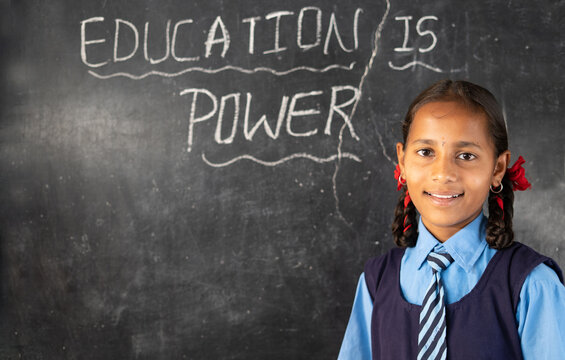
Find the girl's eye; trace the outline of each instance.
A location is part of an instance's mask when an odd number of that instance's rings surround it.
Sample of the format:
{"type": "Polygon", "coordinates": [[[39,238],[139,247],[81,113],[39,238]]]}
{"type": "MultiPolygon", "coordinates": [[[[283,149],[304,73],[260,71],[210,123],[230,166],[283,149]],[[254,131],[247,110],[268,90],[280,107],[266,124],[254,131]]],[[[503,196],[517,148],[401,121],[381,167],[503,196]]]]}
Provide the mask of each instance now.
{"type": "Polygon", "coordinates": [[[424,157],[428,157],[433,155],[433,151],[430,149],[421,149],[417,151],[417,154],[424,157]]]}
{"type": "Polygon", "coordinates": [[[458,154],[458,158],[462,160],[469,161],[473,160],[477,157],[473,154],[469,153],[463,153],[459,155],[458,154]]]}

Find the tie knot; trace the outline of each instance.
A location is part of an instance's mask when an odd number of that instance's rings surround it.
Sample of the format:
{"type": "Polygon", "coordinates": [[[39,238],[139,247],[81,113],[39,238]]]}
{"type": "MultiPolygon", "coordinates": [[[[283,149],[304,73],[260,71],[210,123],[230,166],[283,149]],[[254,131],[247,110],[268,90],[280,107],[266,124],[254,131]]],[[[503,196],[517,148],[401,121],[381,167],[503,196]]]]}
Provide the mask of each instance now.
{"type": "Polygon", "coordinates": [[[428,263],[432,268],[434,272],[438,272],[444,270],[454,261],[452,257],[447,253],[439,253],[431,252],[427,257],[427,259],[426,259],[428,263]]]}

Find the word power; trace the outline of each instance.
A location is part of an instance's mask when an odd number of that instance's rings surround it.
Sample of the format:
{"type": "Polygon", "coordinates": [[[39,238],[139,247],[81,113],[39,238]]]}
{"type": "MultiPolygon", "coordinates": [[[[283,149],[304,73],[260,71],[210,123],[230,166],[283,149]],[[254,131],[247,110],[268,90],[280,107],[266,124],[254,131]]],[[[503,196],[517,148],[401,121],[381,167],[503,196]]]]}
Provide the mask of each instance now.
{"type": "MultiPolygon", "coordinates": [[[[180,96],[191,95],[191,102],[188,123],[188,153],[192,150],[194,139],[194,125],[216,117],[216,129],[214,135],[214,141],[219,144],[228,144],[232,143],[236,135],[240,118],[242,97],[242,93],[232,93],[223,95],[219,98],[207,89],[195,88],[189,88],[181,91],[180,96]],[[222,136],[222,129],[225,121],[231,121],[231,130],[227,136],[222,136]],[[228,119],[224,119],[226,106],[228,102],[232,103],[233,112],[228,119]],[[197,106],[202,106],[204,98],[210,108],[207,113],[197,106]],[[206,113],[197,117],[197,113],[206,113]]],[[[243,136],[247,141],[251,141],[261,126],[267,135],[275,141],[279,136],[284,122],[286,134],[295,137],[309,137],[318,133],[318,127],[305,131],[299,132],[293,129],[293,122],[300,121],[300,117],[320,115],[320,111],[316,108],[309,108],[305,109],[300,107],[300,101],[307,98],[314,98],[325,94],[320,89],[308,92],[295,93],[292,97],[286,95],[282,96],[277,119],[274,125],[270,125],[266,114],[256,115],[259,119],[252,125],[250,120],[253,100],[252,93],[245,93],[245,107],[243,117],[243,136]]],[[[332,86],[329,111],[325,121],[324,135],[331,135],[332,122],[335,115],[339,115],[348,128],[351,135],[354,139],[359,140],[349,116],[344,109],[353,104],[360,97],[359,89],[353,86],[346,85],[344,86],[332,86]],[[340,103],[336,102],[340,92],[350,92],[351,96],[346,100],[340,103]]]]}

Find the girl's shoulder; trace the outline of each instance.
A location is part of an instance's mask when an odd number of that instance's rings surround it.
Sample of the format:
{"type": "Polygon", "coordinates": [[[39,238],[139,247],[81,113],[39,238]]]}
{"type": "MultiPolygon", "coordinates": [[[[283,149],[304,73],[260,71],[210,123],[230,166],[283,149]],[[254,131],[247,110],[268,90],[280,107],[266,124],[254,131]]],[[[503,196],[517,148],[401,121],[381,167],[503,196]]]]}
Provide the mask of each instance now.
{"type": "Polygon", "coordinates": [[[399,275],[400,263],[406,249],[400,248],[393,248],[383,254],[369,259],[366,263],[364,269],[364,275],[367,286],[372,296],[374,296],[374,292],[383,278],[389,281],[398,281],[397,276],[399,275]]]}
{"type": "Polygon", "coordinates": [[[564,279],[562,271],[558,264],[553,259],[542,254],[525,244],[515,241],[511,246],[501,252],[506,256],[511,276],[515,273],[518,278],[515,279],[516,282],[521,283],[525,280],[525,277],[529,275],[539,264],[544,264],[554,271],[557,275],[560,281],[563,283],[564,279]]]}
{"type": "Polygon", "coordinates": [[[385,253],[378,256],[373,257],[368,260],[365,265],[365,271],[369,270],[370,271],[374,271],[379,269],[383,267],[389,266],[401,260],[401,259],[404,254],[405,250],[404,248],[395,247],[390,249],[385,253]]]}

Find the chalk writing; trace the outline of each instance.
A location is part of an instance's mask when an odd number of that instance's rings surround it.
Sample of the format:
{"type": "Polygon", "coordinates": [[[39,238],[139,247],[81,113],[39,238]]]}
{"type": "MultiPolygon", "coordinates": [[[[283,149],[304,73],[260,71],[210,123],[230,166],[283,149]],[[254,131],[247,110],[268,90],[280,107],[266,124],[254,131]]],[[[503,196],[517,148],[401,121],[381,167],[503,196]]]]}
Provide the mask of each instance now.
{"type": "MultiPolygon", "coordinates": [[[[188,123],[188,152],[192,150],[194,139],[194,125],[207,121],[216,115],[216,129],[214,140],[219,144],[231,144],[236,135],[237,127],[240,116],[240,102],[241,93],[233,93],[222,95],[219,101],[220,105],[218,107],[218,97],[209,90],[201,88],[189,88],[181,91],[180,95],[191,95],[190,109],[188,123]],[[230,135],[224,139],[221,135],[221,130],[224,119],[225,104],[229,99],[233,99],[234,110],[230,135]],[[196,116],[198,104],[203,102],[198,99],[204,99],[208,103],[207,112],[199,116],[196,116]]],[[[295,93],[292,97],[284,95],[281,99],[278,116],[274,130],[269,123],[265,114],[261,114],[256,124],[249,129],[250,120],[249,120],[253,97],[251,93],[246,93],[246,102],[244,114],[244,126],[243,130],[245,139],[251,141],[255,133],[262,124],[266,134],[272,139],[276,140],[279,136],[281,128],[284,121],[286,133],[293,137],[309,137],[318,133],[319,128],[315,128],[305,132],[298,132],[293,129],[292,122],[301,117],[319,115],[320,111],[314,108],[304,109],[297,109],[300,100],[309,97],[318,97],[325,93],[321,90],[315,90],[308,92],[295,93]]],[[[353,104],[359,98],[359,89],[353,86],[331,86],[331,97],[329,109],[326,119],[323,134],[331,136],[331,125],[337,114],[348,128],[351,135],[354,139],[359,140],[348,113],[343,110],[353,104]],[[338,93],[349,92],[350,96],[346,101],[338,103],[338,93]]]]}
{"type": "Polygon", "coordinates": [[[401,66],[395,66],[390,60],[388,63],[389,67],[392,69],[401,71],[409,68],[413,68],[417,66],[420,66],[432,71],[440,73],[445,73],[447,72],[454,73],[463,71],[463,69],[452,69],[448,71],[442,69],[425,63],[420,61],[415,60],[401,66]]]}
{"type": "Polygon", "coordinates": [[[278,71],[274,69],[266,67],[258,67],[251,69],[247,69],[236,66],[228,65],[215,69],[209,69],[201,67],[192,67],[176,72],[171,73],[162,71],[150,71],[140,75],[135,75],[124,72],[119,72],[107,75],[103,75],[91,70],[88,71],[89,74],[100,79],[108,79],[118,77],[124,77],[136,80],[140,80],[149,76],[176,77],[192,72],[198,72],[210,74],[215,74],[230,70],[240,72],[246,74],[250,74],[262,72],[269,73],[276,76],[283,76],[300,71],[305,71],[315,73],[324,73],[333,70],[341,70],[350,71],[355,67],[355,62],[351,62],[348,66],[335,64],[321,68],[317,68],[305,66],[299,66],[286,70],[278,71]]]}
{"type": "MultiPolygon", "coordinates": [[[[439,21],[438,17],[431,15],[421,17],[417,22],[415,27],[417,34],[421,37],[429,37],[431,40],[430,44],[425,48],[420,47],[417,49],[417,53],[426,53],[432,51],[437,44],[437,35],[431,30],[427,30],[423,29],[424,22],[431,21],[439,21]]],[[[399,16],[395,17],[395,21],[402,21],[404,25],[404,34],[402,46],[394,48],[394,51],[403,53],[416,51],[416,49],[408,45],[410,38],[410,23],[413,17],[409,15],[405,16],[399,16]]],[[[442,73],[444,71],[437,67],[425,63],[419,60],[414,60],[404,65],[398,66],[394,65],[391,60],[387,63],[391,69],[402,71],[418,65],[433,71],[442,73]]]]}
{"type": "MultiPolygon", "coordinates": [[[[330,59],[343,59],[359,49],[359,23],[364,9],[357,8],[345,17],[337,15],[336,11],[326,12],[317,6],[305,6],[298,9],[283,9],[261,14],[248,14],[238,17],[239,26],[224,15],[202,18],[168,19],[158,22],[143,21],[142,26],[126,18],[106,19],[102,16],[93,16],[80,22],[80,59],[93,77],[105,80],[116,78],[143,80],[151,76],[169,78],[195,73],[214,75],[230,71],[248,75],[262,73],[280,78],[300,72],[322,75],[331,71],[354,71],[356,63],[352,58],[346,63],[335,62],[324,66],[314,66],[285,61],[284,54],[318,51],[316,56],[326,56],[330,59]],[[253,60],[270,56],[269,62],[279,66],[250,66],[253,60]],[[245,62],[245,66],[238,64],[241,60],[239,48],[250,56],[245,62]],[[124,65],[137,67],[138,71],[124,70],[124,65]],[[114,66],[121,65],[117,72],[114,66]],[[178,64],[185,67],[179,70],[178,64]]],[[[332,125],[336,120],[341,122],[338,138],[337,153],[326,158],[300,152],[278,160],[266,161],[249,154],[237,155],[231,160],[216,164],[201,156],[206,164],[217,167],[228,166],[244,159],[268,166],[275,166],[293,159],[302,158],[321,163],[335,161],[336,167],[332,181],[335,189],[336,176],[342,159],[361,161],[357,155],[342,151],[345,132],[355,141],[360,141],[353,120],[364,82],[375,60],[381,35],[390,10],[390,1],[386,0],[387,7],[374,35],[371,56],[357,85],[343,84],[331,84],[325,89],[316,88],[278,94],[277,114],[268,114],[258,110],[257,102],[273,104],[273,97],[258,96],[250,91],[237,91],[221,93],[211,88],[189,87],[179,90],[178,94],[188,100],[186,150],[191,153],[195,144],[211,141],[224,147],[232,144],[238,139],[249,142],[260,132],[276,142],[282,133],[293,138],[313,141],[321,135],[332,136],[332,125]],[[208,138],[201,132],[195,133],[195,127],[205,123],[215,124],[213,133],[208,138]],[[329,104],[328,108],[321,107],[321,103],[329,104]]],[[[433,51],[439,40],[431,25],[440,20],[434,15],[421,16],[412,26],[413,16],[395,16],[396,21],[403,24],[403,38],[401,46],[395,47],[393,52],[423,54],[433,51]],[[417,47],[411,44],[410,31],[413,27],[422,40],[417,47]]],[[[389,61],[389,68],[400,71],[419,66],[435,72],[445,72],[439,68],[415,59],[404,65],[396,65],[389,61]]]]}
{"type": "Polygon", "coordinates": [[[336,158],[345,158],[353,160],[357,162],[361,162],[360,158],[352,153],[344,152],[340,154],[335,154],[325,158],[321,158],[307,153],[297,153],[290,155],[278,160],[272,161],[268,161],[257,159],[256,157],[249,155],[241,155],[234,158],[228,161],[219,163],[215,163],[208,160],[204,153],[202,154],[202,158],[205,163],[210,166],[215,167],[223,167],[227,166],[244,159],[252,161],[265,166],[276,166],[281,164],[290,160],[297,159],[301,158],[310,160],[319,163],[323,163],[332,162],[336,160],[336,158]]]}
{"type": "MultiPolygon", "coordinates": [[[[391,8],[390,0],[385,0],[386,8],[370,44],[359,44],[359,26],[364,10],[359,7],[345,16],[339,16],[335,8],[329,12],[315,6],[307,6],[297,9],[282,9],[262,14],[238,14],[237,21],[222,15],[202,19],[192,18],[154,22],[145,21],[142,26],[124,18],[106,19],[102,16],[91,17],[80,22],[80,58],[91,76],[104,80],[122,78],[139,81],[152,77],[172,78],[197,73],[223,78],[220,74],[230,72],[255,76],[261,95],[236,87],[230,91],[214,85],[187,86],[176,92],[186,103],[186,151],[192,153],[197,145],[207,149],[211,143],[228,150],[229,158],[218,161],[222,152],[214,152],[216,160],[210,160],[202,151],[201,160],[209,166],[217,168],[232,166],[243,161],[250,161],[263,166],[275,167],[292,160],[303,159],[322,164],[334,162],[335,166],[332,183],[337,216],[347,225],[352,226],[341,213],[337,188],[337,178],[343,159],[358,162],[362,161],[360,157],[343,149],[345,135],[356,141],[360,140],[354,120],[364,84],[380,49],[379,43],[391,8]],[[313,149],[312,143],[326,137],[337,137],[337,150],[322,156],[300,151],[274,160],[254,153],[253,140],[260,137],[261,146],[274,146],[284,138],[303,142],[308,149],[313,149]],[[353,85],[339,76],[333,77],[335,83],[319,87],[321,77],[340,72],[353,72],[360,69],[356,64],[360,58],[356,51],[365,51],[371,45],[370,56],[358,81],[353,85]],[[292,89],[293,78],[288,82],[283,78],[294,74],[302,74],[314,80],[310,88],[304,88],[309,80],[301,80],[300,91],[292,89]],[[256,74],[264,74],[278,91],[271,94],[256,79],[256,74]],[[301,53],[316,54],[309,58],[296,57],[301,53]],[[315,63],[305,64],[302,59],[318,59],[315,63]],[[262,66],[253,66],[254,61],[260,62],[262,66]],[[339,123],[337,135],[334,123],[339,123]],[[264,104],[269,104],[267,112],[264,104]]],[[[393,48],[395,54],[412,54],[410,61],[402,66],[388,60],[388,68],[398,71],[419,67],[436,72],[446,72],[417,58],[433,52],[439,41],[434,25],[440,21],[435,15],[422,16],[416,22],[412,15],[394,17],[402,26],[403,36],[401,45],[393,48]],[[414,30],[418,37],[417,42],[412,41],[411,34],[414,30]]],[[[376,132],[383,155],[393,163],[384,146],[381,134],[376,132]]]]}
{"type": "MultiPolygon", "coordinates": [[[[235,31],[246,27],[239,27],[230,30],[221,16],[217,16],[209,26],[206,21],[200,21],[192,19],[183,19],[174,23],[172,34],[170,30],[172,22],[168,19],[164,27],[165,53],[158,59],[151,57],[150,30],[154,28],[153,24],[145,21],[142,37],[137,25],[120,17],[108,22],[103,16],[92,17],[81,21],[81,41],[80,50],[82,63],[91,68],[99,68],[115,63],[126,62],[134,58],[140,47],[140,39],[142,39],[143,57],[150,65],[160,64],[169,59],[177,63],[196,62],[213,57],[226,58],[234,43],[239,47],[247,45],[248,54],[272,55],[287,51],[290,47],[281,45],[281,38],[287,34],[281,34],[281,22],[290,18],[296,25],[296,45],[300,51],[310,51],[322,46],[322,10],[317,7],[310,6],[299,9],[297,17],[293,11],[282,10],[269,13],[263,17],[259,16],[246,17],[240,22],[247,24],[248,35],[235,31]],[[271,21],[275,22],[272,45],[258,53],[255,38],[256,28],[261,27],[260,31],[266,33],[272,28],[268,26],[271,21]],[[304,18],[310,14],[315,15],[314,42],[305,44],[304,18]],[[112,53],[111,59],[103,55],[109,51],[107,38],[90,38],[90,29],[97,30],[105,30],[104,33],[113,32],[112,53]],[[201,38],[200,44],[185,40],[191,35],[205,33],[207,37],[201,38]],[[133,40],[125,43],[124,39],[128,34],[133,40]],[[113,24],[113,30],[108,29],[108,23],[113,24]],[[99,59],[91,61],[91,55],[99,59]]],[[[356,9],[352,21],[352,44],[348,47],[341,34],[334,11],[330,14],[323,43],[323,54],[328,56],[330,47],[335,46],[346,54],[357,50],[359,45],[358,36],[359,18],[363,9],[356,9]]]]}
{"type": "MultiPolygon", "coordinates": [[[[156,23],[146,21],[141,28],[127,18],[106,19],[102,16],[91,17],[80,22],[81,41],[80,46],[81,61],[89,68],[88,73],[99,79],[126,78],[134,80],[142,80],[152,76],[171,78],[195,72],[213,75],[228,71],[250,74],[262,73],[282,77],[301,71],[321,75],[330,71],[352,71],[355,66],[355,60],[345,64],[334,63],[322,67],[299,65],[284,69],[263,66],[251,67],[236,65],[238,58],[233,61],[228,59],[234,48],[243,47],[249,55],[270,56],[290,51],[293,43],[288,41],[289,24],[294,24],[295,50],[303,52],[318,50],[323,56],[335,55],[336,51],[349,54],[359,49],[359,20],[363,10],[359,8],[352,13],[349,24],[338,19],[334,10],[326,15],[320,7],[306,6],[296,10],[280,10],[269,12],[263,15],[243,16],[240,21],[243,26],[234,26],[223,14],[207,19],[190,18],[156,23]],[[145,69],[137,73],[128,70],[112,71],[113,64],[132,64],[139,68],[142,58],[147,65],[171,68],[171,64],[194,63],[181,70],[145,69]],[[214,67],[203,66],[199,64],[211,58],[227,60],[227,64],[214,67]],[[347,37],[343,36],[343,26],[351,26],[347,37]],[[261,43],[257,42],[258,31],[262,34],[261,43]],[[200,41],[186,41],[200,36],[200,41]],[[159,53],[154,52],[160,42],[159,53]]],[[[251,143],[259,130],[272,140],[278,140],[282,131],[290,137],[308,139],[319,133],[331,137],[332,124],[337,118],[344,122],[340,135],[340,139],[346,127],[354,141],[359,139],[348,111],[359,99],[359,89],[350,85],[335,85],[326,90],[317,89],[280,96],[278,115],[269,120],[267,114],[255,114],[253,109],[258,97],[250,92],[235,92],[224,94],[215,94],[213,90],[202,88],[185,88],[178,93],[189,100],[187,144],[187,151],[191,152],[196,139],[194,128],[200,124],[215,121],[215,129],[210,139],[218,145],[230,145],[239,137],[251,143]],[[319,106],[322,96],[328,96],[330,106],[323,115],[319,106]]],[[[340,148],[337,155],[324,158],[312,155],[296,154],[285,157],[279,161],[264,162],[248,154],[234,157],[234,161],[223,162],[222,166],[246,159],[262,164],[280,164],[299,157],[322,163],[344,158],[361,161],[356,155],[347,153],[343,155],[340,148]]],[[[205,161],[210,167],[213,162],[205,161]]]]}
{"type": "MultiPolygon", "coordinates": [[[[373,49],[369,60],[360,79],[359,83],[357,87],[359,94],[357,99],[354,104],[350,113],[350,118],[354,118],[358,103],[362,93],[363,88],[366,78],[373,66],[374,62],[379,50],[379,42],[381,38],[384,25],[388,17],[391,5],[390,0],[386,0],[386,8],[383,16],[378,25],[373,37],[373,49]]],[[[342,156],[343,134],[346,124],[344,123],[341,128],[339,134],[339,139],[337,151],[337,160],[335,163],[335,169],[332,178],[332,188],[336,211],[337,216],[348,226],[351,227],[352,225],[343,215],[340,209],[338,192],[337,191],[337,177],[340,170],[342,156]]],[[[383,149],[383,153],[387,152],[381,140],[381,145],[383,149]]],[[[379,137],[381,137],[380,133],[376,132],[379,137]]]]}
{"type": "Polygon", "coordinates": [[[389,67],[395,70],[399,70],[400,71],[405,70],[409,68],[412,68],[418,65],[428,69],[435,72],[441,73],[445,72],[443,70],[437,67],[432,66],[420,61],[415,60],[401,66],[395,66],[390,60],[388,63],[389,67]]]}
{"type": "MultiPolygon", "coordinates": [[[[424,16],[418,20],[416,27],[417,34],[423,37],[427,35],[432,38],[432,42],[428,47],[424,48],[419,48],[418,51],[422,53],[429,52],[436,46],[437,42],[437,37],[433,31],[429,30],[422,30],[422,25],[424,21],[432,20],[436,21],[439,19],[435,16],[424,16]]],[[[405,29],[404,34],[404,38],[403,42],[402,47],[398,47],[393,50],[399,52],[409,52],[415,49],[407,46],[409,39],[409,28],[410,20],[412,20],[412,16],[401,16],[394,19],[398,21],[403,20],[405,29]]]]}

